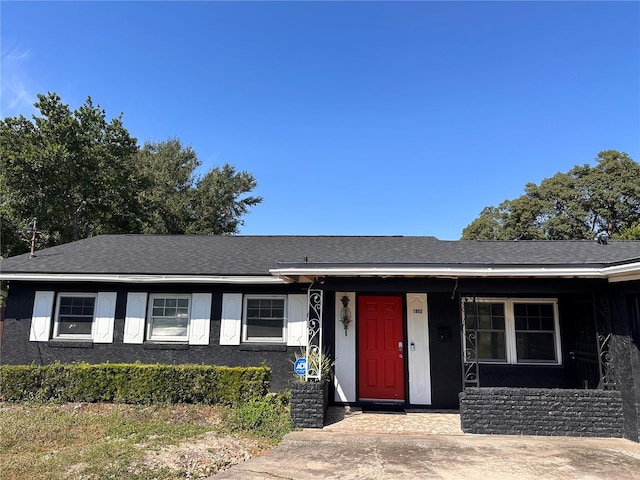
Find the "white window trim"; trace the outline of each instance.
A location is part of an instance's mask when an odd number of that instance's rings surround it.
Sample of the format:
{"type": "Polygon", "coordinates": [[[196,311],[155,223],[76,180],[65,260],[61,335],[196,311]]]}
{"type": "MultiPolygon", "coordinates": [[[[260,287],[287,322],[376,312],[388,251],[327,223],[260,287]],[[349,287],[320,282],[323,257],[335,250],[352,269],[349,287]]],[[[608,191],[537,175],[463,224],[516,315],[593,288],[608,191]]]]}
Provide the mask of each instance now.
{"type": "Polygon", "coordinates": [[[147,312],[145,334],[146,332],[146,340],[151,343],[181,343],[188,344],[190,336],[191,313],[192,305],[192,295],[188,294],[156,293],[148,295],[147,312]],[[151,334],[152,330],[153,304],[153,300],[157,298],[165,298],[188,299],[189,303],[187,315],[187,330],[185,336],[165,336],[153,338],[151,334]]]}
{"type": "Polygon", "coordinates": [[[82,341],[93,340],[96,323],[96,317],[98,297],[97,293],[62,292],[58,292],[56,296],[56,304],[53,331],[53,339],[60,340],[73,340],[82,341]],[[59,334],[59,313],[62,297],[90,297],[94,298],[94,309],[91,330],[91,334],[75,335],[59,334]]]}
{"type": "MultiPolygon", "coordinates": [[[[479,360],[479,363],[487,364],[536,365],[562,365],[561,337],[560,336],[558,302],[556,298],[516,298],[494,297],[466,297],[462,299],[461,309],[464,317],[464,306],[465,302],[487,303],[503,303],[505,308],[505,335],[506,361],[500,360],[479,360]],[[553,305],[554,319],[554,336],[556,359],[555,361],[534,360],[522,361],[518,361],[517,357],[516,334],[515,324],[514,305],[522,303],[549,304],[553,305]]],[[[465,344],[465,355],[466,353],[466,332],[462,331],[465,344]]]]}
{"type": "Polygon", "coordinates": [[[288,308],[287,301],[287,295],[259,295],[245,294],[243,300],[242,327],[242,343],[260,343],[283,344],[287,343],[288,308]],[[284,316],[282,324],[282,337],[260,337],[258,338],[248,337],[247,332],[247,302],[251,299],[276,299],[283,300],[284,304],[283,307],[284,316]]]}

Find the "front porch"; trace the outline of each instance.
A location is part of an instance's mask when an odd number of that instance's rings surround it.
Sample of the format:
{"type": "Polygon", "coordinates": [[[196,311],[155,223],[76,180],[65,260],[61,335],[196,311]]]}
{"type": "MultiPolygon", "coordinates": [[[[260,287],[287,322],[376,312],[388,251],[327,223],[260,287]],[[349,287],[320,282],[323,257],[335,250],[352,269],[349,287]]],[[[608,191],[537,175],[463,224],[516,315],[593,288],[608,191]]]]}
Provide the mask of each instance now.
{"type": "MultiPolygon", "coordinates": [[[[460,281],[439,279],[327,279],[314,291],[321,296],[310,307],[310,346],[315,349],[325,347],[336,361],[335,376],[330,388],[329,404],[363,409],[386,399],[362,394],[362,362],[371,362],[362,352],[362,335],[369,327],[362,314],[363,299],[400,297],[401,336],[386,343],[403,362],[404,398],[396,403],[406,411],[417,408],[429,411],[460,409],[464,432],[625,437],[633,438],[633,417],[629,417],[624,392],[638,380],[621,378],[623,364],[633,348],[626,337],[617,335],[628,320],[620,314],[616,298],[609,294],[606,283],[565,279],[543,280],[472,280],[460,281]],[[493,305],[489,314],[479,312],[473,302],[493,305]],[[345,304],[351,309],[345,326],[345,304]]],[[[379,416],[384,422],[393,416],[379,416]]],[[[376,367],[381,376],[387,375],[376,367]]]]}

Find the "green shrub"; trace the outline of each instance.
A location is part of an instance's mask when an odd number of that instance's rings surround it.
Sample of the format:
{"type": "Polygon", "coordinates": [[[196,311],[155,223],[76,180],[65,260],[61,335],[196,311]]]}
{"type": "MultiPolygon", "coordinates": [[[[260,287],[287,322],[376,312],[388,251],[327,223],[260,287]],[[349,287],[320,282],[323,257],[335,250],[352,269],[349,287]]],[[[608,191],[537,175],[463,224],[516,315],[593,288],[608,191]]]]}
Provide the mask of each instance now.
{"type": "Polygon", "coordinates": [[[85,363],[57,364],[41,366],[0,366],[0,400],[12,402],[29,401],[37,402],[68,401],[99,402],[113,402],[137,404],[163,404],[192,403],[234,405],[241,405],[266,395],[271,373],[269,367],[232,367],[197,365],[123,364],[89,364],[85,363]]]}
{"type": "Polygon", "coordinates": [[[289,397],[285,394],[270,394],[261,398],[256,398],[232,411],[230,418],[226,418],[228,427],[232,431],[242,431],[249,432],[254,435],[269,439],[274,443],[280,441],[285,434],[291,431],[292,425],[290,414],[289,397]]]}

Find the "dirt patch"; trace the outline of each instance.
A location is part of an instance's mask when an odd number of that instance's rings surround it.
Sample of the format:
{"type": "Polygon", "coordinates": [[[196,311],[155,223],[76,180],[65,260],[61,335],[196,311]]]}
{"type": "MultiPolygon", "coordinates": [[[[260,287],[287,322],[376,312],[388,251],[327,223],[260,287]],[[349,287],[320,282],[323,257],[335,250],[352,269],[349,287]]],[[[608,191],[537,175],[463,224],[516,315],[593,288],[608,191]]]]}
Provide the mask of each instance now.
{"type": "MultiPolygon", "coordinates": [[[[182,479],[206,478],[268,451],[272,447],[266,441],[253,438],[220,434],[212,431],[178,444],[159,447],[148,444],[139,444],[135,446],[145,453],[143,458],[128,469],[133,475],[149,470],[154,471],[164,469],[180,474],[182,479]]],[[[150,419],[155,418],[176,425],[191,423],[213,428],[219,426],[222,421],[221,409],[215,406],[193,405],[178,405],[166,407],[100,403],[69,403],[62,406],[62,409],[73,414],[109,415],[115,412],[120,416],[127,417],[143,416],[150,419]]],[[[67,473],[77,474],[82,472],[86,465],[77,465],[67,473]]]]}
{"type": "MultiPolygon", "coordinates": [[[[244,438],[237,438],[225,436],[219,436],[212,432],[208,432],[201,439],[193,439],[175,446],[166,446],[154,451],[147,450],[142,461],[133,467],[134,472],[145,469],[156,470],[163,468],[178,472],[184,473],[186,478],[205,478],[227,469],[234,465],[241,463],[268,450],[267,446],[255,440],[244,438]]],[[[145,449],[144,444],[139,447],[145,449]]]]}

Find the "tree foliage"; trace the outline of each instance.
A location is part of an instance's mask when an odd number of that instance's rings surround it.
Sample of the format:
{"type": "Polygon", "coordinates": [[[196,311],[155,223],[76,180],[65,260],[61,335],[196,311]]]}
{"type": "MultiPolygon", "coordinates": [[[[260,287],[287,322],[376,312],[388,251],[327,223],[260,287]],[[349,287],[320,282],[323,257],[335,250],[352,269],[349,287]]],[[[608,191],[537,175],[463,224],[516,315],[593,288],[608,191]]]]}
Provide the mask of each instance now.
{"type": "Polygon", "coordinates": [[[42,114],[31,121],[22,116],[4,119],[0,124],[2,143],[0,148],[2,184],[1,188],[3,216],[7,226],[26,225],[33,217],[37,217],[39,229],[47,234],[41,237],[44,246],[76,240],[98,233],[115,233],[139,230],[139,223],[136,196],[141,184],[141,178],[134,167],[133,156],[137,150],[136,141],[123,126],[120,116],[107,122],[104,110],[94,105],[90,97],[78,110],[71,111],[55,93],[39,96],[35,105],[42,114]]]}
{"type": "Polygon", "coordinates": [[[146,143],[138,155],[138,164],[149,182],[149,187],[141,193],[141,200],[148,213],[142,229],[146,233],[179,234],[232,234],[237,233],[242,222],[241,217],[247,213],[250,207],[258,204],[263,200],[259,197],[248,195],[258,184],[252,175],[244,171],[238,172],[233,166],[226,164],[221,167],[215,167],[200,178],[197,174],[197,169],[201,164],[195,152],[189,147],[184,147],[177,138],[157,143],[146,143]]]}
{"type": "Polygon", "coordinates": [[[542,181],[539,186],[533,183],[526,184],[524,195],[512,200],[506,200],[496,207],[491,206],[483,209],[478,217],[462,231],[462,240],[480,239],[484,240],[581,239],[593,239],[597,232],[606,231],[611,237],[636,238],[640,221],[640,165],[626,154],[611,149],[598,153],[595,166],[589,165],[576,166],[566,173],[559,173],[542,181]]]}
{"type": "Polygon", "coordinates": [[[89,98],[77,110],[71,110],[54,92],[39,96],[35,105],[41,115],[28,119],[23,116],[5,118],[0,123],[0,243],[2,256],[14,255],[28,250],[23,228],[36,217],[38,221],[38,248],[76,240],[98,234],[121,233],[216,234],[232,234],[237,232],[248,209],[261,202],[262,198],[248,195],[256,186],[256,181],[250,173],[237,171],[230,164],[213,168],[200,177],[197,172],[201,164],[192,148],[183,146],[178,139],[146,144],[141,148],[123,125],[121,115],[108,121],[104,111],[89,98]]]}
{"type": "Polygon", "coordinates": [[[179,139],[170,139],[166,141],[156,143],[146,142],[137,155],[137,164],[147,181],[147,188],[140,192],[139,198],[145,209],[146,214],[142,232],[152,234],[175,234],[184,233],[186,228],[185,215],[188,208],[189,198],[194,187],[194,178],[200,163],[195,152],[189,147],[183,147],[179,139]]]}

